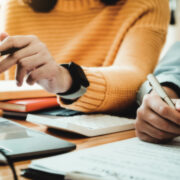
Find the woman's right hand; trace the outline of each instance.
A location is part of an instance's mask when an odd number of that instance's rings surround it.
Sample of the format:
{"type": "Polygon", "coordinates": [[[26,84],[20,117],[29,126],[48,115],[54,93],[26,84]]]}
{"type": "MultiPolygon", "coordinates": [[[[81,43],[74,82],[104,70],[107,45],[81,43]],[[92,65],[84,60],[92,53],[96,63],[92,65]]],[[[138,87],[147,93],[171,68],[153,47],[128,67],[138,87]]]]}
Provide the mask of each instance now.
{"type": "MultiPolygon", "coordinates": [[[[158,143],[163,143],[167,142],[180,135],[180,99],[176,99],[175,101],[176,109],[174,109],[170,107],[153,91],[151,93],[144,96],[142,105],[141,105],[137,111],[136,124],[136,134],[141,140],[149,142],[158,143]]],[[[177,98],[177,95],[171,89],[167,88],[166,87],[166,92],[168,92],[168,95],[173,98],[177,98]]]]}

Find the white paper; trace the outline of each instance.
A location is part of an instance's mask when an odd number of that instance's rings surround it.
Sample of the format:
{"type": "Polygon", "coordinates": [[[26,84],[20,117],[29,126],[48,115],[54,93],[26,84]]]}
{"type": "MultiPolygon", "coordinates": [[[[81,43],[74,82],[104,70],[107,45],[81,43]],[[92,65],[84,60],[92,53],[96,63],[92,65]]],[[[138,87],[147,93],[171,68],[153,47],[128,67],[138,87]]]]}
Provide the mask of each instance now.
{"type": "Polygon", "coordinates": [[[14,80],[0,80],[0,92],[7,92],[22,91],[26,91],[37,90],[41,90],[43,89],[40,85],[36,84],[32,85],[28,85],[25,81],[21,87],[19,87],[16,85],[16,81],[14,80]]]}
{"type": "Polygon", "coordinates": [[[55,172],[58,174],[66,174],[69,172],[80,172],[90,174],[97,175],[97,177],[113,177],[108,180],[114,179],[119,180],[180,180],[180,141],[177,141],[172,144],[166,145],[160,145],[148,143],[143,142],[136,138],[131,139],[117,142],[104,145],[79,151],[56,156],[39,160],[32,161],[31,167],[36,167],[38,166],[41,170],[45,168],[50,172],[55,172]]]}

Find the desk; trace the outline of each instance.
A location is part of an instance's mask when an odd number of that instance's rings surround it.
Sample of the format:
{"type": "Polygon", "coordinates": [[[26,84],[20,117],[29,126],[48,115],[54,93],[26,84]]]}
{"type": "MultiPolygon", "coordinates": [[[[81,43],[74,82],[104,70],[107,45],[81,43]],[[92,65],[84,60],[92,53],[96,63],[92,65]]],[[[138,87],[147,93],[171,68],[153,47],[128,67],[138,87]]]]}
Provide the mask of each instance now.
{"type": "MultiPolygon", "coordinates": [[[[30,128],[32,128],[49,134],[63,139],[73,143],[77,145],[77,149],[75,150],[83,149],[91,147],[108,143],[126,139],[130,138],[135,137],[135,131],[133,130],[116,133],[111,134],[107,135],[100,136],[89,138],[78,135],[76,135],[64,132],[53,130],[47,130],[47,128],[46,126],[33,124],[25,121],[19,121],[17,120],[15,121],[30,128]]],[[[0,170],[0,180],[10,180],[12,179],[12,175],[10,169],[6,166],[2,167],[1,165],[0,170]]],[[[21,162],[15,163],[15,167],[17,171],[18,175],[20,174],[20,169],[27,168],[27,167],[30,163],[30,161],[23,161],[21,162]]],[[[20,180],[24,180],[26,179],[19,176],[19,177],[20,180]]]]}

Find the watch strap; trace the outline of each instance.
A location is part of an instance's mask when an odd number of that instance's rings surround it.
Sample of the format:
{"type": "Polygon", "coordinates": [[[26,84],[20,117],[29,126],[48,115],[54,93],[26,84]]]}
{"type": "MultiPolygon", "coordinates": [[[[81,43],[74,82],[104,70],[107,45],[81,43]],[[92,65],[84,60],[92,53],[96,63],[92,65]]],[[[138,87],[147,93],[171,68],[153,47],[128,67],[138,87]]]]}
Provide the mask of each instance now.
{"type": "Polygon", "coordinates": [[[67,99],[69,100],[73,100],[78,98],[83,95],[86,91],[86,89],[89,85],[89,82],[82,68],[78,65],[72,62],[68,64],[61,64],[61,66],[62,66],[68,70],[71,76],[72,80],[72,84],[69,90],[64,93],[58,93],[59,96],[65,100],[67,99]]]}
{"type": "Polygon", "coordinates": [[[65,95],[60,95],[60,97],[64,98],[62,99],[67,99],[72,100],[76,99],[83,95],[86,91],[87,88],[83,86],[81,86],[79,90],[73,93],[65,95]]]}
{"type": "Polygon", "coordinates": [[[58,93],[58,95],[62,96],[71,94],[79,90],[80,88],[80,83],[78,79],[77,78],[77,74],[75,74],[74,70],[71,68],[70,70],[70,64],[62,64],[60,65],[67,69],[71,76],[72,80],[72,84],[69,90],[63,93],[58,93]]]}

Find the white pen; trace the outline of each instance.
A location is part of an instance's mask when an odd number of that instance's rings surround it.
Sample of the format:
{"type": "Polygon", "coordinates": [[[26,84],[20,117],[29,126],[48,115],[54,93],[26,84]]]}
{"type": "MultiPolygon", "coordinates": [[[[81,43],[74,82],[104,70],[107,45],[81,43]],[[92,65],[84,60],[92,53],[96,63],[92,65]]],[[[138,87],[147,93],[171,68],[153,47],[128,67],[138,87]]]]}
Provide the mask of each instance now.
{"type": "Polygon", "coordinates": [[[166,103],[171,107],[175,109],[175,106],[171,99],[170,99],[163,88],[160,84],[157,79],[153,74],[149,74],[147,77],[148,80],[153,89],[166,103]]]}

